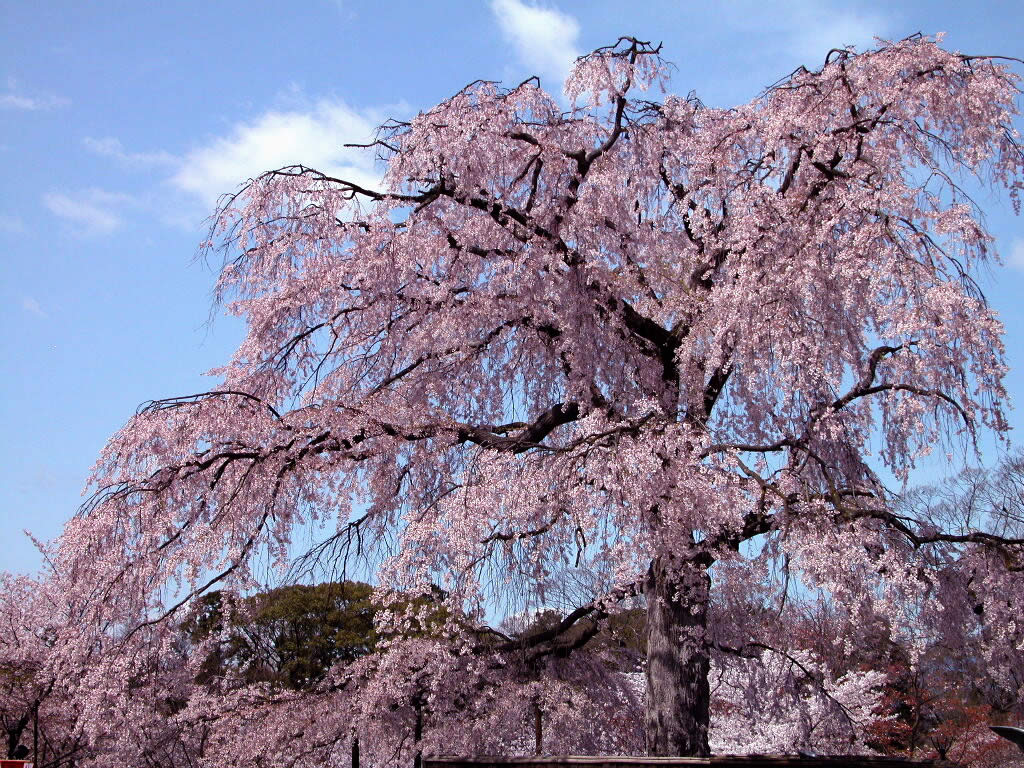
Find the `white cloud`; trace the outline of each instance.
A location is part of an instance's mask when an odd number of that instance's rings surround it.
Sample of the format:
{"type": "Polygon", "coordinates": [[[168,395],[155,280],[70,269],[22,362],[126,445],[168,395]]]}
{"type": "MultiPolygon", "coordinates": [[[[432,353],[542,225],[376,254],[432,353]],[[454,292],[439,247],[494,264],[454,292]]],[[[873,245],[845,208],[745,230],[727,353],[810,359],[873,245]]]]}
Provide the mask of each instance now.
{"type": "Polygon", "coordinates": [[[70,104],[70,100],[51,94],[28,95],[20,92],[17,81],[12,77],[7,77],[7,89],[5,93],[0,94],[0,108],[27,111],[37,111],[61,107],[70,104]]]}
{"type": "Polygon", "coordinates": [[[22,308],[31,313],[41,318],[47,318],[48,314],[43,310],[38,302],[33,298],[27,296],[22,298],[22,308]]]}
{"type": "MultiPolygon", "coordinates": [[[[372,139],[376,128],[385,117],[375,111],[359,112],[340,102],[322,100],[306,111],[270,111],[250,122],[237,124],[229,133],[187,153],[178,170],[170,179],[172,186],[193,196],[211,209],[220,195],[237,190],[239,185],[265,171],[295,164],[301,164],[362,185],[374,187],[380,184],[380,174],[374,167],[374,152],[344,147],[344,143],[365,143],[372,139]]],[[[407,107],[400,105],[397,109],[406,111],[407,107]]]]}
{"type": "Polygon", "coordinates": [[[1019,270],[1024,271],[1024,239],[1020,238],[1014,238],[1011,243],[1009,256],[1006,259],[1007,264],[1012,267],[1019,270]]]}
{"type": "Polygon", "coordinates": [[[295,85],[278,97],[278,107],[230,127],[223,135],[215,136],[179,156],[166,151],[137,152],[127,149],[118,137],[86,137],[81,142],[87,150],[133,170],[156,172],[163,183],[137,198],[91,190],[74,194],[53,193],[45,197],[46,206],[53,212],[78,225],[79,234],[106,234],[120,227],[127,208],[143,209],[154,214],[166,224],[192,231],[210,214],[222,194],[237,191],[244,182],[266,171],[290,165],[301,164],[371,188],[381,187],[381,172],[376,167],[374,150],[343,147],[347,143],[366,143],[372,140],[377,127],[391,115],[402,116],[411,110],[404,102],[381,109],[356,110],[337,100],[309,101],[295,85]]]}
{"type": "Polygon", "coordinates": [[[816,69],[824,63],[825,56],[830,49],[853,45],[860,51],[875,47],[875,36],[885,37],[891,26],[889,21],[878,14],[841,10],[825,2],[810,1],[794,3],[801,12],[793,18],[791,43],[795,52],[804,60],[805,66],[816,69]]]}
{"type": "Polygon", "coordinates": [[[580,55],[576,47],[580,26],[575,18],[552,8],[546,8],[516,0],[491,0],[491,9],[499,24],[503,35],[513,46],[521,63],[532,70],[531,74],[538,74],[546,78],[554,78],[559,85],[563,82],[576,58],[580,55]]]}
{"type": "Polygon", "coordinates": [[[767,54],[781,55],[811,69],[820,69],[830,49],[853,45],[861,51],[875,47],[874,37],[899,37],[899,9],[893,4],[883,13],[856,9],[835,0],[788,0],[784,3],[761,0],[735,0],[729,4],[724,3],[714,11],[719,21],[733,27],[734,32],[750,37],[753,44],[750,48],[761,59],[767,54]]]}
{"type": "Polygon", "coordinates": [[[119,139],[112,137],[107,137],[100,139],[85,137],[82,143],[90,151],[98,155],[112,158],[121,164],[131,168],[142,169],[154,167],[172,167],[179,164],[180,160],[166,151],[159,151],[151,153],[141,153],[127,152],[119,139]]]}
{"type": "Polygon", "coordinates": [[[92,188],[80,192],[67,194],[55,192],[49,193],[43,196],[44,205],[53,213],[73,225],[77,234],[85,236],[108,234],[119,228],[124,223],[117,209],[134,202],[133,198],[124,194],[107,192],[96,188],[92,188]]]}

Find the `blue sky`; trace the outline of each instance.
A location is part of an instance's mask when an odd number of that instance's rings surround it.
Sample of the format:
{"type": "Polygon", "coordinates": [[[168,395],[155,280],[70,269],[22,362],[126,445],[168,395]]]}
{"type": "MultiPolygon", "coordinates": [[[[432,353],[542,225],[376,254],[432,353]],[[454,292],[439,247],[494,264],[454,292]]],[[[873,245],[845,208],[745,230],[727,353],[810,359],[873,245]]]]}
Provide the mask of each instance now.
{"type": "MultiPolygon", "coordinates": [[[[535,5],[526,0],[398,0],[385,4],[356,0],[173,2],[43,2],[0,0],[0,276],[0,418],[4,426],[0,450],[0,570],[35,571],[41,560],[22,530],[50,539],[78,506],[84,481],[102,445],[145,400],[207,390],[216,384],[202,373],[224,361],[242,337],[239,323],[222,317],[207,325],[214,274],[192,259],[217,196],[263,170],[299,162],[361,180],[375,177],[372,162],[341,144],[364,140],[384,118],[408,118],[478,78],[516,83],[535,73],[555,92],[574,56],[628,35],[664,43],[664,55],[678,66],[671,87],[718,107],[744,102],[801,64],[816,68],[832,46],[944,31],[946,47],[974,54],[1023,55],[1024,4],[1016,2],[746,2],[562,0],[535,5]]],[[[1005,199],[983,191],[979,197],[1007,266],[995,269],[982,286],[1006,323],[1012,395],[1024,397],[1024,344],[1019,339],[1024,281],[1024,228],[1005,199]]],[[[1011,419],[1019,432],[1024,423],[1020,410],[1011,419]]]]}

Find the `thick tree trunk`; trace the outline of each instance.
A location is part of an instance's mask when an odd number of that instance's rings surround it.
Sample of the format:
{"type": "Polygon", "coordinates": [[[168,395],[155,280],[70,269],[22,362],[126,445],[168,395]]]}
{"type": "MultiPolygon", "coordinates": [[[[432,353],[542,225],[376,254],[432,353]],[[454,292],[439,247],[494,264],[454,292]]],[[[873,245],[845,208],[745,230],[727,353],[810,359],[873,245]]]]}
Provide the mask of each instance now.
{"type": "Polygon", "coordinates": [[[647,603],[647,671],[646,747],[648,756],[710,756],[708,735],[710,690],[709,685],[710,656],[706,631],[710,580],[705,566],[663,553],[653,561],[648,573],[645,588],[647,603]]]}

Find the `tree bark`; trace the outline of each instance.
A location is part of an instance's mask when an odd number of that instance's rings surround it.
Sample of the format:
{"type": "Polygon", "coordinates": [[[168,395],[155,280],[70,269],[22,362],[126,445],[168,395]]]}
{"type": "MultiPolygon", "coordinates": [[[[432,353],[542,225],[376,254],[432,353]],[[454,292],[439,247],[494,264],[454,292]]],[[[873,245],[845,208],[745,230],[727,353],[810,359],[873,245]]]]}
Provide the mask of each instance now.
{"type": "Polygon", "coordinates": [[[422,739],[423,717],[422,709],[423,705],[422,701],[421,694],[417,694],[414,700],[415,712],[416,717],[415,721],[414,738],[415,749],[414,768],[421,768],[422,764],[422,751],[420,747],[422,739]]]}
{"type": "Polygon", "coordinates": [[[646,748],[648,756],[684,756],[705,757],[710,755],[708,737],[710,689],[709,685],[710,655],[707,633],[707,613],[710,589],[710,579],[705,565],[666,553],[655,558],[649,569],[645,586],[647,601],[647,669],[646,748]]]}

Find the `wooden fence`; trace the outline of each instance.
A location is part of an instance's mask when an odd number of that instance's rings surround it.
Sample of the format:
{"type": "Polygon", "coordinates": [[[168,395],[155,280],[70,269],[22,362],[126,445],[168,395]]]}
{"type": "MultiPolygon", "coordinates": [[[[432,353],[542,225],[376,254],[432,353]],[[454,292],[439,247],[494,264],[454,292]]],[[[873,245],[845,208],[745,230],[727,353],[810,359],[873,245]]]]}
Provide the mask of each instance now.
{"type": "Polygon", "coordinates": [[[947,761],[933,760],[914,761],[903,758],[859,756],[744,755],[722,755],[707,758],[608,756],[501,757],[497,756],[462,757],[452,756],[423,757],[422,768],[690,768],[694,766],[716,766],[735,768],[797,767],[802,768],[956,768],[956,764],[947,761]]]}

